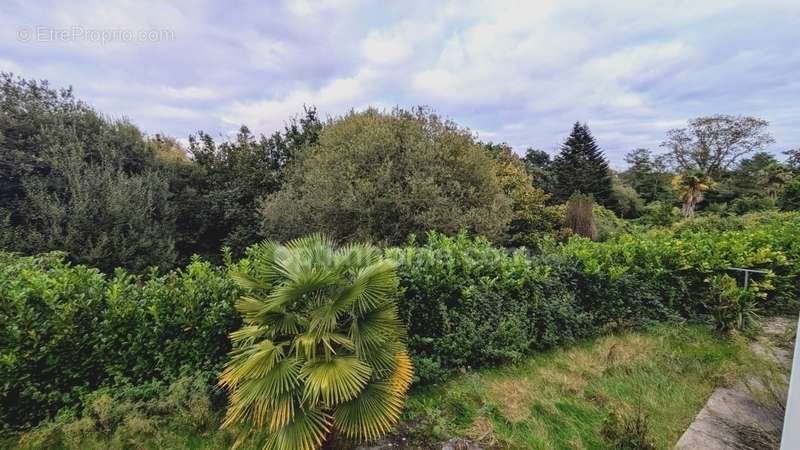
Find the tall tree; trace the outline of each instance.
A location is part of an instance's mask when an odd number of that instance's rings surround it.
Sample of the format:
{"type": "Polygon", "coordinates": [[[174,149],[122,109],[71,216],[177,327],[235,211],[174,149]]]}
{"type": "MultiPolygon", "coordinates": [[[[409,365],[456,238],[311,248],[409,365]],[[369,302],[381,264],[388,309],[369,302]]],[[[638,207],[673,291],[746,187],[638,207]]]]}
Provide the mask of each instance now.
{"type": "Polygon", "coordinates": [[[800,172],[800,148],[796,148],[783,152],[787,157],[786,164],[791,171],[795,173],[800,172]]]}
{"type": "Polygon", "coordinates": [[[554,189],[554,176],[552,168],[552,160],[549,154],[542,150],[528,148],[525,155],[522,159],[526,169],[533,179],[533,184],[548,193],[552,193],[554,189]]]}
{"type": "Polygon", "coordinates": [[[690,119],[688,127],[669,130],[666,139],[661,145],[668,150],[671,157],[680,172],[699,171],[704,175],[717,179],[741,157],[764,148],[775,140],[766,130],[768,122],[762,119],[746,116],[717,115],[690,119]]]}
{"type": "Polygon", "coordinates": [[[230,246],[237,256],[248,246],[262,239],[261,228],[261,216],[258,212],[258,203],[262,197],[278,191],[283,184],[285,173],[284,169],[307,147],[317,142],[322,126],[315,108],[308,108],[300,119],[294,118],[282,132],[277,131],[269,136],[255,136],[246,126],[242,126],[234,139],[217,143],[211,136],[202,132],[190,137],[189,153],[201,172],[193,187],[200,195],[203,219],[198,224],[196,205],[187,205],[187,211],[179,213],[178,228],[187,228],[186,241],[180,247],[185,256],[188,251],[199,252],[208,256],[218,255],[222,246],[230,246]],[[188,228],[199,225],[193,234],[188,228]],[[188,222],[186,227],[182,227],[184,219],[188,222]]]}
{"type": "Polygon", "coordinates": [[[552,234],[561,226],[562,219],[555,209],[546,205],[550,195],[537,186],[527,169],[525,161],[515,154],[510,147],[504,144],[498,145],[494,144],[494,148],[499,148],[499,151],[492,153],[495,159],[498,180],[502,189],[511,201],[512,216],[508,226],[506,238],[504,244],[510,246],[524,246],[532,248],[539,244],[543,235],[552,234]]]}
{"type": "Polygon", "coordinates": [[[409,234],[435,230],[451,233],[464,229],[494,238],[502,238],[511,215],[510,200],[501,189],[492,158],[486,148],[475,141],[470,132],[423,109],[411,111],[397,109],[388,114],[371,109],[352,113],[326,123],[317,143],[291,167],[289,177],[283,189],[266,197],[261,209],[265,236],[285,240],[316,231],[326,232],[341,240],[369,240],[396,244],[404,242],[409,234]]]}
{"type": "Polygon", "coordinates": [[[566,201],[574,193],[592,195],[598,203],[605,205],[609,204],[612,185],[608,164],[601,149],[597,145],[587,125],[576,122],[571,133],[562,146],[559,154],[552,163],[555,176],[554,193],[559,200],[566,201]]]}
{"type": "Polygon", "coordinates": [[[670,182],[670,176],[665,159],[664,155],[653,155],[649,149],[639,148],[633,150],[626,154],[625,159],[629,166],[620,176],[624,183],[632,187],[641,197],[647,203],[660,200],[671,199],[672,194],[669,186],[670,182]]]}
{"type": "Polygon", "coordinates": [[[174,263],[174,214],[163,172],[159,168],[153,151],[138,128],[124,120],[109,120],[73,96],[71,89],[53,89],[45,81],[25,80],[3,72],[0,76],[0,246],[13,251],[35,253],[56,250],[66,251],[71,260],[110,270],[119,265],[138,271],[153,265],[168,267],[174,263]]]}
{"type": "Polygon", "coordinates": [[[682,211],[684,217],[693,217],[695,213],[696,205],[702,201],[704,197],[704,193],[712,187],[712,182],[704,173],[697,171],[691,171],[681,175],[675,176],[672,181],[673,188],[683,204],[682,211]]]}
{"type": "Polygon", "coordinates": [[[765,152],[756,152],[752,157],[741,160],[737,167],[731,173],[727,181],[736,196],[767,196],[775,200],[778,193],[789,178],[789,169],[778,161],[772,154],[765,152]]]}

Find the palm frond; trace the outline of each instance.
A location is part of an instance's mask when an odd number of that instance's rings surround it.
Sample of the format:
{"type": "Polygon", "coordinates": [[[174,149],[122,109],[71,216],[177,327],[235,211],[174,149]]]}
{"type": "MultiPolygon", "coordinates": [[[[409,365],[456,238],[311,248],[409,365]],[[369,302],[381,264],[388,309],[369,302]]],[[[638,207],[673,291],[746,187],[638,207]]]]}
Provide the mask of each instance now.
{"type": "Polygon", "coordinates": [[[307,363],[301,370],[301,375],[304,379],[305,387],[303,394],[304,401],[308,400],[315,404],[320,401],[327,405],[334,405],[346,401],[355,397],[368,381],[372,370],[369,366],[355,357],[338,356],[327,360],[319,360],[307,363]]]}
{"type": "Polygon", "coordinates": [[[241,272],[232,275],[238,284],[248,292],[235,303],[245,325],[230,335],[234,347],[218,383],[230,391],[229,404],[223,425],[227,427],[239,424],[255,433],[266,431],[264,448],[270,450],[317,450],[332,427],[339,428],[345,435],[360,439],[374,438],[386,432],[397,419],[413,375],[413,368],[404,345],[405,330],[394,303],[398,282],[394,262],[383,258],[379,249],[368,245],[352,244],[336,249],[332,240],[322,235],[312,235],[282,244],[267,242],[251,247],[241,272]]]}
{"type": "Polygon", "coordinates": [[[335,427],[348,437],[353,439],[364,440],[375,439],[389,431],[399,418],[403,403],[403,396],[396,393],[391,383],[386,381],[371,382],[364,388],[357,397],[338,406],[332,415],[335,427]]]}
{"type": "Polygon", "coordinates": [[[330,416],[318,409],[300,409],[295,412],[291,422],[285,424],[269,435],[265,443],[264,450],[314,450],[320,447],[326,434],[329,431],[331,424],[330,416]]]}
{"type": "Polygon", "coordinates": [[[360,283],[364,286],[363,291],[359,297],[353,302],[354,310],[362,314],[376,307],[386,300],[397,288],[396,266],[394,262],[389,260],[383,260],[361,269],[357,274],[353,283],[360,283]]]}
{"type": "Polygon", "coordinates": [[[244,272],[236,271],[232,271],[230,274],[231,277],[236,284],[243,289],[248,290],[265,290],[270,288],[270,285],[250,276],[250,275],[244,272]]]}

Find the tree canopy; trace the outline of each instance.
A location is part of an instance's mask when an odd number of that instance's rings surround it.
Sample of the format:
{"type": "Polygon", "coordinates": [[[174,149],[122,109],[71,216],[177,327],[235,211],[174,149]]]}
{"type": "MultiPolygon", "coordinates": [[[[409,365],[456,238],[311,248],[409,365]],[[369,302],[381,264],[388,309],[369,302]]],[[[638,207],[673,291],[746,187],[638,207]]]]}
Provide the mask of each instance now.
{"type": "Polygon", "coordinates": [[[612,187],[608,164],[602,151],[596,143],[587,125],[576,122],[573,127],[572,132],[561,147],[561,151],[552,164],[555,176],[555,194],[559,200],[566,201],[575,193],[592,195],[598,203],[605,205],[609,204],[612,187]]]}
{"type": "Polygon", "coordinates": [[[501,237],[511,217],[510,201],[501,188],[490,156],[473,138],[470,132],[442,119],[424,108],[411,111],[396,109],[389,113],[369,109],[333,119],[326,123],[316,144],[292,167],[284,189],[266,197],[261,208],[265,236],[285,240],[315,231],[327,232],[337,239],[353,239],[392,243],[404,242],[409,234],[435,230],[453,233],[462,229],[496,238],[501,237]]]}
{"type": "Polygon", "coordinates": [[[746,155],[762,149],[775,140],[766,130],[769,123],[765,120],[748,116],[714,115],[689,120],[688,127],[669,130],[666,139],[661,146],[667,149],[678,170],[682,172],[694,170],[713,178],[719,177],[723,171],[729,169],[737,160],[746,155]]]}

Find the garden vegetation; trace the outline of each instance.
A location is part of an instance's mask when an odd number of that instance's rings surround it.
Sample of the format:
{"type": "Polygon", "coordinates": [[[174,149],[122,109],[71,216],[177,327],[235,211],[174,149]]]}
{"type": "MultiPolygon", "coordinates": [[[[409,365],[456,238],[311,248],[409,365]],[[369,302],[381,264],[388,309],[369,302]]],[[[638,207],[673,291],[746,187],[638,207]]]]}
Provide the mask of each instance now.
{"type": "MultiPolygon", "coordinates": [[[[702,117],[667,135],[664,156],[640,148],[628,154],[629,169],[614,173],[587,125],[577,122],[556,157],[532,148],[521,158],[506,144],[478,141],[472,133],[424,108],[360,111],[322,120],[312,107],[270,136],[256,136],[244,125],[233,139],[216,140],[202,131],[190,137],[187,149],[171,136],[146,136],[128,121],[107,119],[66,91],[4,73],[0,79],[0,429],[22,448],[126,448],[138,442],[163,448],[222,423],[226,427],[206,440],[214,447],[313,449],[347,440],[361,441],[382,436],[399,421],[408,387],[444,383],[458,374],[500,365],[522,366],[542,352],[657,323],[711,323],[720,334],[750,331],[758,315],[797,312],[800,283],[799,151],[789,151],[786,163],[763,151],[771,140],[761,119],[733,116],[702,117]],[[745,290],[730,267],[764,270],[745,290]],[[726,146],[710,146],[697,136],[715,133],[726,146]]],[[[671,429],[658,435],[664,443],[674,436],[671,429]]]]}

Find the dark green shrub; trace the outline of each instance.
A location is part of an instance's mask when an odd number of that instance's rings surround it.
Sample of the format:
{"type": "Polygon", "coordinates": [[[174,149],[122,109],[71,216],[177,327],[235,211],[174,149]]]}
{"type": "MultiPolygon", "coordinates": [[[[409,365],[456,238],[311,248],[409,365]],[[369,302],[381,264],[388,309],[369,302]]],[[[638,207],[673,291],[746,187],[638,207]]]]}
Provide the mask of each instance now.
{"type": "Polygon", "coordinates": [[[482,238],[469,239],[463,233],[453,238],[430,232],[427,244],[421,247],[410,246],[390,249],[386,254],[397,261],[402,292],[397,305],[408,328],[409,346],[421,382],[438,381],[457,370],[519,360],[530,351],[568,342],[589,332],[587,317],[575,308],[574,299],[546,265],[533,265],[521,252],[511,255],[482,238]]]}
{"type": "Polygon", "coordinates": [[[800,176],[795,175],[785,186],[783,191],[779,194],[778,201],[780,208],[785,211],[796,211],[800,210],[800,176]]]}
{"type": "Polygon", "coordinates": [[[765,196],[758,196],[752,195],[737,198],[732,201],[729,206],[729,210],[738,215],[741,215],[754,212],[765,211],[773,209],[776,209],[776,199],[765,196]]]}
{"type": "Polygon", "coordinates": [[[20,257],[3,254],[0,258],[0,357],[0,420],[4,425],[16,428],[29,426],[55,414],[59,409],[78,405],[81,396],[101,386],[124,385],[158,380],[171,381],[184,374],[195,376],[205,373],[212,379],[219,370],[230,347],[226,335],[240,323],[232,305],[238,291],[224,269],[196,259],[184,269],[162,275],[134,276],[119,268],[110,279],[97,270],[67,263],[60,253],[34,257],[20,257]]]}
{"type": "Polygon", "coordinates": [[[103,315],[106,278],[97,270],[65,263],[61,254],[51,254],[38,257],[17,258],[6,256],[0,268],[0,373],[0,423],[17,427],[31,425],[65,405],[76,404],[80,397],[100,384],[104,359],[114,355],[103,355],[95,351],[100,342],[100,336],[92,331],[98,328],[98,318],[103,315]]]}

